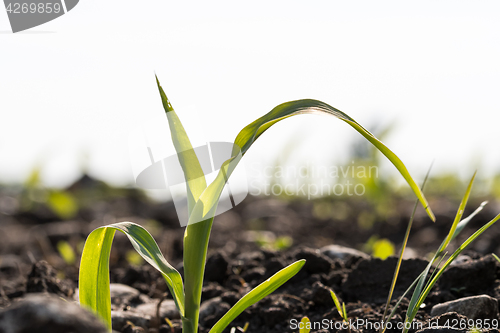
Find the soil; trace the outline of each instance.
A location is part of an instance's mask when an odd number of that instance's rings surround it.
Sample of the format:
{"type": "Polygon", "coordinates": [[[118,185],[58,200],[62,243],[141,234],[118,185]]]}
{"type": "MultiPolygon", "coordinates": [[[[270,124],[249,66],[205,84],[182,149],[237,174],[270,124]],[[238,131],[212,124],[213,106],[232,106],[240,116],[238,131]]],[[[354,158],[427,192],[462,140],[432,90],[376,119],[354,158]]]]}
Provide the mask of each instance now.
{"type": "MultiPolygon", "coordinates": [[[[412,200],[396,197],[385,202],[340,197],[315,200],[249,196],[236,208],[217,217],[212,232],[202,299],[203,304],[200,319],[200,332],[207,332],[218,319],[248,291],[285,266],[299,259],[306,259],[307,263],[299,273],[275,292],[243,312],[230,327],[243,327],[248,322],[247,332],[299,332],[290,324],[307,315],[311,322],[342,321],[328,291],[332,288],[346,305],[348,318],[380,323],[397,258],[391,257],[385,260],[353,254],[336,257],[319,249],[332,244],[341,245],[352,249],[365,250],[374,236],[387,239],[396,244],[402,241],[413,205],[412,200]],[[289,248],[282,249],[279,240],[283,237],[293,242],[289,248]],[[376,209],[380,205],[387,208],[382,211],[376,209]]],[[[57,248],[59,241],[65,241],[78,251],[89,232],[98,226],[120,221],[131,221],[144,225],[154,236],[167,259],[182,272],[182,244],[183,228],[179,227],[173,203],[157,203],[147,199],[143,193],[134,189],[115,189],[86,176],[66,190],[80,202],[78,213],[72,218],[61,218],[40,201],[30,204],[28,210],[23,203],[27,194],[20,189],[0,188],[0,309],[7,308],[28,294],[44,292],[73,300],[78,282],[78,259],[72,264],[62,259],[57,248]]],[[[494,225],[464,252],[455,265],[445,272],[419,311],[417,319],[424,326],[429,324],[431,308],[436,304],[474,295],[488,295],[500,301],[500,265],[489,253],[500,253],[500,225],[494,225]]],[[[406,253],[412,258],[404,260],[393,299],[397,299],[427,265],[426,254],[436,250],[451,226],[458,204],[436,197],[429,202],[437,217],[437,223],[432,223],[421,209],[417,211],[406,253]]],[[[110,271],[111,282],[128,285],[156,301],[171,299],[161,274],[146,264],[133,264],[130,255],[132,248],[127,239],[118,233],[112,249],[110,271]]],[[[481,212],[452,244],[453,249],[474,231],[490,220],[500,211],[498,203],[493,202],[481,212]]],[[[180,332],[180,319],[171,319],[172,328],[164,322],[160,325],[151,320],[148,328],[130,324],[113,328],[119,332],[180,332]]],[[[408,300],[404,298],[393,323],[403,321],[408,300]]],[[[483,198],[477,198],[463,216],[470,214],[483,198]]],[[[319,329],[310,332],[337,332],[335,328],[319,329]]],[[[364,327],[356,331],[373,332],[377,330],[364,327]]],[[[125,310],[132,304],[120,304],[125,310]]]]}

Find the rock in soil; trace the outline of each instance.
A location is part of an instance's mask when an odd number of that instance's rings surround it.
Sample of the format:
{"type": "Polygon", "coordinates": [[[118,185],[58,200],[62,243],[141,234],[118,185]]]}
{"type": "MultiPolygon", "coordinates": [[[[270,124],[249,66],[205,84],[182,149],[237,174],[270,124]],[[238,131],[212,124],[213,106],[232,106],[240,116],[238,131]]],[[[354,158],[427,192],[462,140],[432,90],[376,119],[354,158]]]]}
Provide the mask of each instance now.
{"type": "Polygon", "coordinates": [[[483,320],[487,319],[492,320],[498,318],[498,304],[496,299],[486,295],[481,295],[477,296],[465,297],[456,300],[435,305],[431,311],[431,316],[437,316],[449,312],[455,312],[465,316],[469,319],[477,320],[475,319],[483,320]]]}
{"type": "Polygon", "coordinates": [[[496,265],[496,260],[491,255],[487,255],[482,258],[477,260],[468,261],[449,267],[443,274],[438,283],[441,289],[452,291],[456,296],[467,296],[473,294],[486,293],[490,287],[495,281],[496,265]]]}
{"type": "Polygon", "coordinates": [[[70,332],[79,333],[108,333],[107,329],[95,316],[78,305],[74,303],[62,300],[58,297],[48,294],[33,294],[27,296],[16,302],[11,306],[0,312],[0,333],[25,333],[29,332],[46,333],[66,333],[70,332]]]}
{"type": "Polygon", "coordinates": [[[69,297],[73,296],[74,290],[70,282],[66,280],[62,280],[57,277],[57,271],[45,261],[42,260],[33,264],[32,269],[28,277],[26,289],[27,293],[36,293],[47,292],[56,294],[60,296],[69,297]]]}
{"type": "Polygon", "coordinates": [[[122,332],[125,327],[131,322],[134,326],[149,327],[151,319],[151,317],[147,315],[133,311],[118,310],[116,311],[111,311],[112,327],[115,330],[122,332]]]}
{"type": "Polygon", "coordinates": [[[339,259],[346,260],[349,256],[358,257],[364,259],[368,259],[371,257],[365,253],[358,250],[343,246],[332,244],[333,245],[328,245],[321,248],[320,251],[322,253],[333,259],[339,259]]]}

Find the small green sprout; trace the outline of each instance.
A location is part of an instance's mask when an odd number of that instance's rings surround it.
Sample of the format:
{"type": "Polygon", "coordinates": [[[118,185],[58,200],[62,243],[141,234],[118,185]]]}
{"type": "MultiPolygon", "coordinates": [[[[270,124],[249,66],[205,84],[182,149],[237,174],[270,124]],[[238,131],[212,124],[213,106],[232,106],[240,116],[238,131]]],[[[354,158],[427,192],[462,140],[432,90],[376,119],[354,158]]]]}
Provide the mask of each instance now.
{"type": "Polygon", "coordinates": [[[74,264],[76,260],[76,256],[74,251],[70,244],[66,241],[60,240],[57,244],[57,249],[60,255],[68,265],[72,265],[74,264]]]}
{"type": "MultiPolygon", "coordinates": [[[[341,306],[340,303],[340,302],[334,291],[330,289],[330,293],[339,314],[342,318],[344,323],[349,323],[349,318],[348,318],[344,302],[343,301],[341,306]]],[[[350,324],[349,327],[349,332],[351,331],[350,328],[350,324]]]]}
{"type": "Polygon", "coordinates": [[[260,247],[264,249],[276,251],[280,251],[285,250],[289,248],[293,245],[293,240],[290,236],[270,237],[265,237],[268,235],[257,233],[257,237],[256,242],[260,247]]]}
{"type": "MultiPolygon", "coordinates": [[[[135,223],[127,222],[117,223],[98,228],[88,236],[83,252],[80,266],[79,285],[80,304],[97,313],[111,331],[111,308],[109,284],[109,259],[112,241],[117,230],[126,235],[136,251],[150,264],[162,273],[181,317],[183,333],[198,333],[199,313],[209,238],[215,214],[222,191],[230,176],[242,157],[259,137],[275,123],[295,115],[318,113],[335,116],[352,127],[389,159],[401,174],[411,188],[431,219],[435,218],[423,194],[400,159],[388,148],[372,134],[345,113],[323,102],[310,99],[297,100],[280,104],[268,113],[243,128],[235,138],[231,156],[221,167],[218,175],[212,183],[207,184],[201,165],[181,122],[157,79],[157,84],[169,124],[172,139],[185,177],[188,197],[187,207],[189,220],[184,235],[184,281],[179,273],[163,256],[156,242],[148,231],[135,223]]],[[[300,271],[306,260],[300,260],[286,267],[253,289],[235,304],[211,329],[209,333],[220,333],[240,314],[246,309],[271,293],[300,271]]]]}
{"type": "Polygon", "coordinates": [[[309,333],[311,329],[311,323],[308,317],[306,316],[304,316],[301,320],[299,326],[299,333],[309,333]]]}
{"type": "Polygon", "coordinates": [[[395,251],[395,247],[393,243],[389,240],[384,238],[384,239],[377,240],[373,245],[373,257],[379,258],[383,260],[387,259],[390,256],[394,255],[395,251]]]}
{"type": "Polygon", "coordinates": [[[500,259],[496,254],[492,253],[492,255],[499,263],[500,261],[500,259]]]}
{"type": "Polygon", "coordinates": [[[238,333],[239,332],[245,333],[247,330],[249,326],[249,322],[246,322],[244,326],[245,327],[232,327],[230,331],[230,333],[236,333],[238,329],[238,333]]]}

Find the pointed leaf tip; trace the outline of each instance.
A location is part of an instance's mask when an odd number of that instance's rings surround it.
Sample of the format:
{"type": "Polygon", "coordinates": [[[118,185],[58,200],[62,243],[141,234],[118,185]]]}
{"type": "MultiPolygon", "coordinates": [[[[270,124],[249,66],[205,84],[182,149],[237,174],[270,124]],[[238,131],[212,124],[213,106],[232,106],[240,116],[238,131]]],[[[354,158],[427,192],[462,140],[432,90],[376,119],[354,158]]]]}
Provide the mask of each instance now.
{"type": "Polygon", "coordinates": [[[175,111],[174,110],[171,104],[162,87],[156,74],[155,75],[155,76],[157,84],[160,94],[163,106],[166,113],[173,111],[175,111]]]}

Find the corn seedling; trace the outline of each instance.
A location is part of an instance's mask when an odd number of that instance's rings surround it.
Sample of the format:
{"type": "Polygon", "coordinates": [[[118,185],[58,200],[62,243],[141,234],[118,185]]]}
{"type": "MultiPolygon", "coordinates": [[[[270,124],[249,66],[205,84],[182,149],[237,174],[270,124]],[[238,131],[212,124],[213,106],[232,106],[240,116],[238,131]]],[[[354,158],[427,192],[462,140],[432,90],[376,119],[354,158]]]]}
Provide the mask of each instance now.
{"type": "MultiPolygon", "coordinates": [[[[240,131],[235,140],[231,156],[222,166],[215,180],[207,186],[203,171],[185,130],[157,79],[157,84],[169,124],[171,135],[186,182],[188,201],[188,222],[184,236],[184,282],[178,271],[165,259],[152,236],[143,227],[131,222],[116,223],[96,229],[88,237],[82,255],[79,279],[80,304],[95,312],[111,330],[111,309],[109,283],[109,257],[113,238],[116,231],[124,232],[137,252],[163,275],[180,314],[184,333],[197,333],[203,280],[209,237],[213,221],[222,190],[239,161],[257,139],[274,124],[293,115],[317,113],[334,116],[350,125],[390,160],[407,182],[430,217],[434,221],[434,216],[423,194],[400,159],[380,141],[348,115],[325,103],[310,99],[299,100],[283,103],[245,127],[240,131]]],[[[286,267],[253,289],[235,304],[211,329],[209,333],[220,333],[244,310],[271,293],[296,274],[304,266],[305,260],[300,260],[286,267]]]]}
{"type": "Polygon", "coordinates": [[[496,254],[492,253],[492,255],[500,264],[500,259],[496,254]]]}

